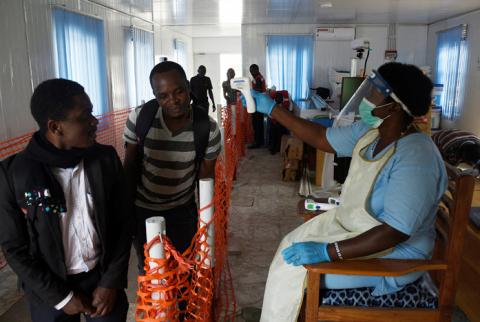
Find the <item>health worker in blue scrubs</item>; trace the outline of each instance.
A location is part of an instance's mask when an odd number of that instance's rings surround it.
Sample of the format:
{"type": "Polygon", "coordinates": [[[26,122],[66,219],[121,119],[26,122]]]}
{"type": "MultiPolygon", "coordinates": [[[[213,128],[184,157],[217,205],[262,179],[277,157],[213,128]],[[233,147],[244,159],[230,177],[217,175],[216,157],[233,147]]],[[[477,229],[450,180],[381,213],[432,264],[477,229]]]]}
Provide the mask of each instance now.
{"type": "MultiPolygon", "coordinates": [[[[352,164],[342,190],[340,206],[305,223],[287,235],[283,239],[271,264],[265,292],[261,321],[294,321],[298,315],[303,295],[303,288],[306,271],[303,265],[323,262],[344,260],[366,256],[397,259],[426,259],[432,256],[435,238],[434,226],[436,210],[447,185],[447,177],[444,163],[439,152],[430,137],[418,131],[412,122],[414,117],[426,114],[431,102],[432,82],[416,66],[397,63],[387,63],[369,75],[351,99],[336,123],[340,122],[343,115],[353,112],[361,118],[351,125],[328,128],[299,118],[281,108],[267,95],[252,91],[259,112],[269,115],[309,145],[326,152],[352,157],[352,164]]],[[[373,295],[380,295],[396,292],[419,278],[422,272],[396,277],[387,277],[326,275],[321,286],[332,289],[373,287],[373,295]]]]}

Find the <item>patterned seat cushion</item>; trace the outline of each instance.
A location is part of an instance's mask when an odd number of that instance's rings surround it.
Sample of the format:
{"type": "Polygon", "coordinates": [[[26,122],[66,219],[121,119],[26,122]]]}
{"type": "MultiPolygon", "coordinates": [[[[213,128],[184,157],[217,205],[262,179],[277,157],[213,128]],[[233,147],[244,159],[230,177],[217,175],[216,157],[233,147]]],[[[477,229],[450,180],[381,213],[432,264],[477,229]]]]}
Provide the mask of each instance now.
{"type": "Polygon", "coordinates": [[[437,297],[431,294],[427,289],[422,286],[422,279],[419,280],[407,285],[401,290],[397,292],[380,296],[372,296],[371,294],[374,288],[369,287],[350,289],[326,289],[321,291],[321,297],[322,305],[341,306],[381,307],[415,308],[427,308],[432,309],[437,308],[438,302],[437,297]]]}

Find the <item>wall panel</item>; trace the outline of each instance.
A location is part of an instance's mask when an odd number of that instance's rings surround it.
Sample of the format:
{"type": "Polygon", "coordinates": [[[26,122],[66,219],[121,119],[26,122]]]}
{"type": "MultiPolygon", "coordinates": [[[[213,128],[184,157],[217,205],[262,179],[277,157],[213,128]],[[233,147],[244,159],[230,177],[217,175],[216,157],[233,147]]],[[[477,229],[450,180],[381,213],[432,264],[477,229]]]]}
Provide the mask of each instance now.
{"type": "Polygon", "coordinates": [[[37,127],[30,115],[29,102],[34,87],[44,80],[56,77],[51,10],[51,6],[61,6],[76,12],[97,17],[104,21],[106,40],[107,66],[110,94],[109,104],[110,109],[116,109],[128,107],[125,75],[124,40],[124,30],[132,24],[146,30],[153,30],[153,20],[152,0],[131,1],[125,0],[98,0],[94,1],[72,0],[1,0],[0,5],[0,27],[8,32],[2,32],[0,38],[2,44],[7,44],[0,47],[0,64],[2,72],[0,76],[0,140],[5,140],[33,130],[37,127]]]}
{"type": "Polygon", "coordinates": [[[186,54],[188,59],[187,64],[188,65],[185,69],[186,74],[188,78],[196,74],[196,68],[194,70],[192,37],[186,35],[172,30],[167,27],[163,27],[155,25],[154,41],[155,47],[155,63],[160,62],[160,57],[167,57],[168,60],[176,61],[174,42],[175,39],[179,39],[185,43],[187,53],[186,54]]]}
{"type": "Polygon", "coordinates": [[[32,90],[31,74],[26,35],[23,1],[0,1],[0,11],[2,14],[0,21],[1,30],[7,32],[0,32],[0,42],[2,45],[0,51],[0,64],[1,68],[0,79],[0,140],[4,140],[17,135],[34,128],[34,123],[29,112],[29,101],[32,90]]]}
{"type": "MultiPolygon", "coordinates": [[[[317,24],[246,24],[242,26],[242,48],[244,73],[248,74],[248,69],[250,64],[255,63],[259,65],[261,71],[265,72],[266,68],[266,59],[265,36],[271,34],[314,34],[317,24]]],[[[313,87],[321,86],[328,87],[328,70],[332,67],[338,69],[349,70],[350,66],[350,59],[353,55],[350,45],[350,41],[315,41],[313,87]]],[[[356,25],[356,38],[364,37],[370,39],[372,48],[367,68],[367,72],[373,68],[378,68],[384,61],[384,52],[387,47],[387,25],[356,25]]],[[[426,26],[416,26],[415,31],[424,31],[418,33],[414,39],[409,38],[404,34],[412,32],[412,29],[405,28],[401,25],[397,27],[397,44],[402,46],[401,50],[398,46],[400,58],[407,57],[414,57],[413,62],[420,65],[424,65],[424,50],[421,45],[426,43],[426,34],[425,30],[426,26]]]]}

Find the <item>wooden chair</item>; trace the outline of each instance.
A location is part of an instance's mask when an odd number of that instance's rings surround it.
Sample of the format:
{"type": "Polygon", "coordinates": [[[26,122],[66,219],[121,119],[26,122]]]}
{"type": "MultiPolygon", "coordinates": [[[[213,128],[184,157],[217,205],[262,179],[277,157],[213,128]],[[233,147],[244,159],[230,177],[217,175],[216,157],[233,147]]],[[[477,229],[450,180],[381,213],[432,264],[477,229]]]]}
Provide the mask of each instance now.
{"type": "Polygon", "coordinates": [[[437,214],[436,228],[437,232],[437,237],[433,259],[429,260],[400,260],[386,259],[350,260],[304,266],[308,271],[305,317],[307,322],[320,321],[343,321],[368,322],[375,321],[402,322],[417,321],[428,322],[432,321],[445,322],[450,322],[453,312],[460,260],[464,242],[464,235],[468,223],[474,184],[474,178],[469,175],[463,175],[453,166],[446,164],[449,181],[448,189],[443,198],[437,214]],[[384,308],[376,307],[349,307],[320,305],[320,282],[322,274],[358,275],[377,276],[399,276],[418,271],[434,271],[433,277],[439,290],[438,309],[430,309],[384,308]]]}

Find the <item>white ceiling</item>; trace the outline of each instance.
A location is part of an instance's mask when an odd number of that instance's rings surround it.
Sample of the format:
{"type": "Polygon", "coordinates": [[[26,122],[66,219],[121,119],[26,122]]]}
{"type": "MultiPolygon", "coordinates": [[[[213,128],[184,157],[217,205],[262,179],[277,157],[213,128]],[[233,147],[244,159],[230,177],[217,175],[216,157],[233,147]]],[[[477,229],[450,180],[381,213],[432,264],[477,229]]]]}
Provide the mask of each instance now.
{"type": "Polygon", "coordinates": [[[240,23],[248,24],[259,23],[276,23],[280,24],[309,23],[317,24],[330,23],[380,23],[427,24],[478,9],[480,9],[480,0],[153,0],[154,20],[161,25],[171,26],[180,31],[193,36],[197,33],[201,36],[205,34],[234,35],[240,35],[240,23]],[[322,7],[331,3],[332,7],[322,7]]]}

